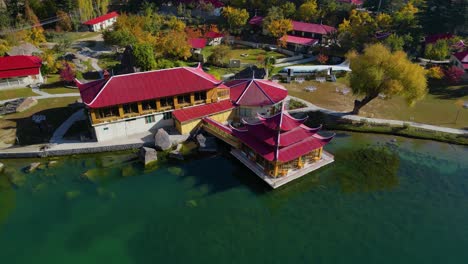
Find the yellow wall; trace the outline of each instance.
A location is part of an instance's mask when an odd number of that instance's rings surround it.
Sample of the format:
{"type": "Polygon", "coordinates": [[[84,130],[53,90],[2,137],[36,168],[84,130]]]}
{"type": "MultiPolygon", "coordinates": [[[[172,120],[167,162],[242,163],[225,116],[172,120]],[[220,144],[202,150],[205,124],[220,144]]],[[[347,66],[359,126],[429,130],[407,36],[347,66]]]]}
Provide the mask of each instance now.
{"type": "MultiPolygon", "coordinates": [[[[186,122],[183,122],[179,128],[178,121],[176,121],[176,125],[177,131],[178,129],[181,134],[187,134],[191,132],[201,123],[201,119],[198,119],[190,121],[186,122]]],[[[231,119],[231,118],[233,114],[233,110],[229,110],[227,111],[215,114],[210,116],[212,119],[221,123],[225,122],[231,119]]]]}

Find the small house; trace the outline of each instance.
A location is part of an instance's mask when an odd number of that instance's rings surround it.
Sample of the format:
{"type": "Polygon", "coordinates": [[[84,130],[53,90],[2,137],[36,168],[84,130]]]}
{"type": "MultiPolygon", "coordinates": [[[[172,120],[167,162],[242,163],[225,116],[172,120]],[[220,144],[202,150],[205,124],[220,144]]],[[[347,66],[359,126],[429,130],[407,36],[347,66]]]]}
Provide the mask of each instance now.
{"type": "Polygon", "coordinates": [[[39,57],[33,56],[17,55],[19,56],[10,56],[0,57],[0,90],[5,89],[10,89],[29,86],[39,85],[44,82],[40,69],[42,65],[42,61],[39,57]]]}
{"type": "Polygon", "coordinates": [[[119,16],[117,12],[110,12],[110,13],[94,18],[83,23],[84,25],[88,26],[89,30],[95,32],[103,30],[110,27],[111,26],[117,21],[117,17],[119,16]]]}

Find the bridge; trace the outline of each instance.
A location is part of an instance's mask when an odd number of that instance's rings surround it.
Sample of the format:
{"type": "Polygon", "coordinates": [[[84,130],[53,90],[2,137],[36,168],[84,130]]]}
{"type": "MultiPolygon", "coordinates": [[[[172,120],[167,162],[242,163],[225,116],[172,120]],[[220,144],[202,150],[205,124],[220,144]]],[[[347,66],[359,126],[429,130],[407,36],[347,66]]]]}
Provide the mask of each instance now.
{"type": "Polygon", "coordinates": [[[202,126],[205,131],[235,148],[240,148],[240,143],[239,139],[232,135],[232,129],[208,117],[206,117],[202,119],[202,126]]]}

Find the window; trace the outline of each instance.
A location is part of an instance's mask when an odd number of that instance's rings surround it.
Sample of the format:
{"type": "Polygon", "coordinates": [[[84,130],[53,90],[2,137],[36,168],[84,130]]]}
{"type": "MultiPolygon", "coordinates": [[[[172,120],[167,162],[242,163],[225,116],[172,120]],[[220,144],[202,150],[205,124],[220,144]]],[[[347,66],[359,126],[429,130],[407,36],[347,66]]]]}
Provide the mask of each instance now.
{"type": "Polygon", "coordinates": [[[138,107],[136,103],[132,103],[130,104],[124,104],[123,106],[124,114],[138,113],[138,107]]]}
{"type": "Polygon", "coordinates": [[[161,107],[166,107],[173,106],[173,98],[171,97],[163,97],[165,98],[161,98],[160,101],[161,107]]]}
{"type": "Polygon", "coordinates": [[[108,130],[108,127],[104,127],[103,130],[106,131],[108,130]]]}
{"type": "Polygon", "coordinates": [[[206,92],[196,92],[195,91],[194,96],[195,101],[199,101],[203,100],[203,101],[207,99],[206,92]]]}
{"type": "Polygon", "coordinates": [[[117,107],[105,107],[107,108],[103,108],[97,109],[96,114],[96,118],[100,119],[102,118],[106,118],[119,116],[119,112],[117,107]]]}
{"type": "Polygon", "coordinates": [[[172,112],[167,112],[163,113],[163,119],[165,120],[172,119],[172,112]]]}
{"type": "Polygon", "coordinates": [[[147,101],[143,101],[142,104],[142,109],[145,111],[151,110],[155,110],[156,108],[156,101],[154,100],[151,100],[147,101]]]}
{"type": "Polygon", "coordinates": [[[220,97],[225,97],[229,95],[229,90],[227,89],[219,89],[217,92],[217,96],[220,97]]]}
{"type": "Polygon", "coordinates": [[[178,101],[178,104],[181,104],[190,103],[190,95],[181,95],[177,97],[178,101]]]}
{"type": "Polygon", "coordinates": [[[145,119],[145,123],[147,124],[156,122],[155,121],[155,116],[153,115],[151,116],[146,116],[145,119]]]}

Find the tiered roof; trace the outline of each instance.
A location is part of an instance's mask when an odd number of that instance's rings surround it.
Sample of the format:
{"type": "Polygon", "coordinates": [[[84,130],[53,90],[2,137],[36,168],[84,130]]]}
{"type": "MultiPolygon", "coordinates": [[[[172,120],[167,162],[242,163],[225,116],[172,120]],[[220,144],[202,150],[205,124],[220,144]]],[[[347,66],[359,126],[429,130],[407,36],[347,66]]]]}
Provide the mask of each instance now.
{"type": "Polygon", "coordinates": [[[271,81],[258,79],[244,79],[242,80],[235,80],[225,83],[226,86],[230,88],[230,97],[233,102],[237,105],[246,106],[259,106],[272,105],[280,102],[285,99],[287,95],[287,91],[284,87],[277,83],[271,81]]]}
{"type": "Polygon", "coordinates": [[[467,70],[468,70],[468,50],[465,51],[453,54],[462,64],[464,69],[467,70]]]}
{"type": "Polygon", "coordinates": [[[244,120],[244,126],[238,129],[232,128],[232,134],[241,140],[241,141],[267,160],[272,161],[286,162],[291,161],[309,153],[327,144],[334,137],[323,137],[317,134],[321,127],[313,128],[309,128],[303,124],[306,119],[298,119],[293,117],[285,111],[283,111],[271,117],[263,117],[259,116],[258,122],[250,123],[244,120]]]}

